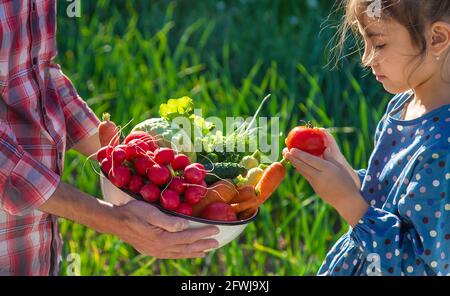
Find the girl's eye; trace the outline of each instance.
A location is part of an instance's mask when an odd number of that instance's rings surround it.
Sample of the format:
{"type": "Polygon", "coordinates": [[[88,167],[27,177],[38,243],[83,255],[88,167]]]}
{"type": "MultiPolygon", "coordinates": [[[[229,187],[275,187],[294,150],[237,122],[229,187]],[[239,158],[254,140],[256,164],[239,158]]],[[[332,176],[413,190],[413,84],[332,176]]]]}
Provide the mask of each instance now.
{"type": "Polygon", "coordinates": [[[373,47],[377,50],[380,50],[384,48],[386,44],[381,44],[383,45],[377,45],[373,47]]]}

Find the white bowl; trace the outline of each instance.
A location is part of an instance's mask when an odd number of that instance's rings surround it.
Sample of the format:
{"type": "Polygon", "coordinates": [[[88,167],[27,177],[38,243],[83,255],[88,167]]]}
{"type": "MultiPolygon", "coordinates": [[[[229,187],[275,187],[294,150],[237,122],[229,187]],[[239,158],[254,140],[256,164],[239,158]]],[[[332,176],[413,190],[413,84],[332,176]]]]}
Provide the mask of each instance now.
{"type": "MultiPolygon", "coordinates": [[[[170,211],[164,209],[160,206],[156,204],[151,204],[160,210],[169,215],[180,217],[189,221],[189,225],[188,229],[191,229],[205,227],[211,225],[218,227],[220,231],[217,235],[211,236],[210,238],[217,240],[219,244],[216,249],[220,248],[237,238],[244,230],[248,225],[251,222],[256,218],[259,212],[259,208],[252,217],[244,220],[234,221],[214,221],[193,217],[170,211]]],[[[135,199],[142,199],[137,195],[126,192],[112,184],[102,173],[100,179],[102,193],[105,201],[109,202],[115,205],[123,205],[135,199]]],[[[210,251],[215,249],[211,249],[210,251]]]]}

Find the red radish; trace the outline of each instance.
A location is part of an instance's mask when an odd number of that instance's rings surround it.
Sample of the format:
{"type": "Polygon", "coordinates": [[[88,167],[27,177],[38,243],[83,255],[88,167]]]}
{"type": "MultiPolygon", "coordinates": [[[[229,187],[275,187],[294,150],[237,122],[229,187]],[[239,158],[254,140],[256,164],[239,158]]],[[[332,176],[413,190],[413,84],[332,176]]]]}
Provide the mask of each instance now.
{"type": "Polygon", "coordinates": [[[128,188],[131,192],[135,193],[139,193],[144,184],[144,180],[141,176],[137,175],[132,175],[132,176],[129,183],[128,188]]]}
{"type": "Polygon", "coordinates": [[[104,172],[109,173],[110,169],[111,171],[112,166],[112,162],[111,158],[108,158],[108,157],[104,159],[101,163],[101,168],[104,172]]]}
{"type": "Polygon", "coordinates": [[[96,156],[99,163],[100,163],[106,158],[110,156],[112,151],[112,147],[110,146],[106,146],[99,149],[96,156]]]}
{"type": "Polygon", "coordinates": [[[305,126],[296,127],[290,131],[286,139],[285,138],[285,143],[289,150],[296,148],[316,156],[321,156],[326,149],[327,139],[326,135],[321,129],[312,127],[309,123],[305,126]]]}
{"type": "Polygon", "coordinates": [[[154,164],[150,157],[151,156],[145,155],[144,156],[137,158],[134,162],[134,167],[136,171],[139,175],[146,176],[147,174],[148,169],[154,164]]]}
{"type": "Polygon", "coordinates": [[[158,164],[155,164],[148,169],[147,176],[150,181],[159,186],[162,185],[167,184],[170,180],[171,176],[171,172],[170,171],[166,166],[162,166],[158,164]]]}
{"type": "Polygon", "coordinates": [[[148,150],[149,152],[149,148],[148,145],[144,142],[143,142],[138,139],[136,139],[131,141],[127,144],[126,153],[126,159],[130,161],[138,157],[145,155],[148,150]]]}
{"type": "Polygon", "coordinates": [[[161,192],[159,188],[156,185],[152,184],[146,184],[141,188],[139,192],[145,201],[152,203],[157,202],[160,198],[161,192]]]}
{"type": "Polygon", "coordinates": [[[142,131],[136,131],[131,133],[125,138],[124,143],[127,144],[134,140],[138,140],[138,142],[144,142],[148,145],[149,151],[151,151],[152,152],[158,148],[156,139],[147,133],[142,131]]]}
{"type": "Polygon", "coordinates": [[[176,176],[174,177],[173,177],[171,182],[170,183],[168,188],[174,191],[179,194],[181,194],[185,191],[186,187],[185,181],[180,177],[176,176]]]}
{"type": "Polygon", "coordinates": [[[171,163],[174,159],[175,154],[173,150],[174,149],[166,148],[160,148],[155,151],[155,153],[154,158],[155,162],[161,165],[166,165],[171,163]]]}
{"type": "Polygon", "coordinates": [[[177,171],[178,170],[184,170],[189,164],[190,166],[190,160],[187,155],[181,154],[177,154],[171,163],[172,168],[177,171]]]}
{"type": "Polygon", "coordinates": [[[194,184],[201,184],[204,179],[205,179],[206,175],[206,171],[202,164],[192,164],[190,165],[189,165],[184,169],[183,176],[187,182],[194,184]]]}
{"type": "Polygon", "coordinates": [[[133,140],[138,139],[144,139],[151,138],[151,136],[147,133],[143,131],[134,131],[136,132],[132,132],[124,139],[124,143],[127,144],[133,140]]]}
{"type": "Polygon", "coordinates": [[[193,211],[192,206],[186,203],[180,203],[180,204],[176,210],[174,211],[188,216],[192,216],[193,215],[193,211]]]}
{"type": "Polygon", "coordinates": [[[125,166],[121,165],[117,165],[119,166],[114,166],[109,172],[108,177],[109,175],[109,180],[116,186],[120,188],[124,188],[129,184],[131,177],[131,172],[129,168],[125,166]]]}
{"type": "Polygon", "coordinates": [[[206,194],[207,193],[207,189],[195,186],[190,186],[192,187],[187,188],[185,192],[184,193],[185,201],[190,205],[195,205],[199,203],[206,194]]]}
{"type": "Polygon", "coordinates": [[[112,155],[112,160],[114,165],[118,165],[123,163],[123,162],[126,158],[126,154],[125,150],[119,147],[119,146],[120,145],[116,146],[112,152],[111,157],[112,155]]]}
{"type": "Polygon", "coordinates": [[[174,191],[170,189],[167,189],[162,192],[160,200],[161,205],[164,209],[171,210],[175,210],[179,207],[180,203],[180,198],[178,194],[174,191]]]}
{"type": "Polygon", "coordinates": [[[98,131],[100,143],[102,147],[110,145],[115,146],[119,144],[120,137],[118,131],[118,130],[114,122],[110,121],[110,114],[108,113],[103,113],[103,121],[99,124],[98,129],[98,131]]]}
{"type": "Polygon", "coordinates": [[[237,219],[236,213],[234,212],[232,207],[228,204],[223,202],[215,202],[210,204],[202,211],[202,212],[200,216],[205,219],[216,221],[236,221],[237,219]]]}

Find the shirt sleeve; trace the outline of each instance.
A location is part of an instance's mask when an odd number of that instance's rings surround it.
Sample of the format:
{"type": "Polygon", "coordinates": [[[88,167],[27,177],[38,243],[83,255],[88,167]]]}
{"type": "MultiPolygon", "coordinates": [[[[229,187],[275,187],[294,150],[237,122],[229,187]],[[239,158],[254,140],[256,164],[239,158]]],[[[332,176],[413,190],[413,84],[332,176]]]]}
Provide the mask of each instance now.
{"type": "Polygon", "coordinates": [[[60,176],[35,159],[18,145],[15,137],[10,128],[5,123],[0,120],[0,208],[12,215],[20,216],[38,208],[49,199],[56,189],[60,181],[60,176]]]}
{"type": "Polygon", "coordinates": [[[447,148],[432,152],[428,157],[424,157],[415,167],[412,179],[408,184],[403,192],[398,192],[398,213],[392,213],[382,209],[371,207],[355,227],[351,231],[352,239],[367,256],[377,254],[380,259],[381,273],[385,275],[396,275],[412,273],[423,264],[423,268],[428,274],[445,275],[449,274],[450,254],[450,228],[448,224],[450,220],[449,175],[450,157],[447,148]]]}
{"type": "Polygon", "coordinates": [[[75,145],[82,140],[94,134],[98,131],[99,119],[87,104],[78,94],[70,79],[62,72],[58,64],[52,64],[50,68],[50,79],[51,83],[62,100],[63,109],[67,131],[67,150],[71,149],[75,145]]]}

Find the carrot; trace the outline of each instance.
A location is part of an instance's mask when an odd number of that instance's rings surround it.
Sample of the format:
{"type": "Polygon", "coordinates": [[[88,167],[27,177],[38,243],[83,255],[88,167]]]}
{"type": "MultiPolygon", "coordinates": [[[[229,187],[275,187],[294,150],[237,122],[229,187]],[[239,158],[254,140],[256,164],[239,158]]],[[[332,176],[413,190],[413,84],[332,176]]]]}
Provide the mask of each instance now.
{"type": "Polygon", "coordinates": [[[270,166],[266,168],[263,175],[258,183],[255,188],[257,195],[256,202],[251,207],[246,208],[242,210],[248,212],[244,216],[248,216],[250,212],[254,213],[257,209],[260,206],[272,195],[285,178],[286,174],[286,170],[285,166],[286,160],[284,159],[280,162],[273,162],[270,166]]]}
{"type": "Polygon", "coordinates": [[[253,216],[254,215],[256,210],[254,208],[250,208],[238,214],[238,219],[240,220],[244,220],[249,218],[253,216]]]}
{"type": "Polygon", "coordinates": [[[117,128],[114,122],[110,121],[110,114],[108,113],[103,113],[103,120],[99,125],[98,130],[100,143],[102,147],[109,146],[107,145],[114,146],[114,147],[119,144],[119,133],[117,128]]]}
{"type": "Polygon", "coordinates": [[[256,201],[257,196],[255,191],[255,187],[251,185],[247,185],[240,188],[238,187],[237,189],[238,193],[232,201],[231,199],[231,203],[238,203],[252,199],[255,199],[256,201]]]}
{"type": "Polygon", "coordinates": [[[202,212],[205,207],[214,202],[222,202],[229,203],[238,193],[234,185],[231,180],[221,180],[214,183],[209,187],[205,197],[202,198],[200,202],[193,206],[193,215],[198,216],[202,212]]]}
{"type": "Polygon", "coordinates": [[[232,209],[233,207],[234,212],[238,214],[247,210],[256,207],[257,209],[258,205],[257,200],[256,199],[252,199],[248,200],[231,204],[232,209]]]}

